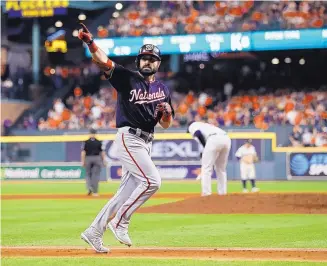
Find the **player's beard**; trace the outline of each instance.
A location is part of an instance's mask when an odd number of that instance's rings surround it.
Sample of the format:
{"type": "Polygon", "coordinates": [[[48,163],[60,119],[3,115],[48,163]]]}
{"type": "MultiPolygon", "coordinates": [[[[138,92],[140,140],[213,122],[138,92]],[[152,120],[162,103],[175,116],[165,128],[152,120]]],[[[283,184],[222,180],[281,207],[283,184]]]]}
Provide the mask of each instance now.
{"type": "Polygon", "coordinates": [[[139,70],[142,75],[145,76],[150,76],[156,73],[158,71],[156,70],[155,70],[149,66],[145,67],[147,68],[143,67],[139,70]]]}

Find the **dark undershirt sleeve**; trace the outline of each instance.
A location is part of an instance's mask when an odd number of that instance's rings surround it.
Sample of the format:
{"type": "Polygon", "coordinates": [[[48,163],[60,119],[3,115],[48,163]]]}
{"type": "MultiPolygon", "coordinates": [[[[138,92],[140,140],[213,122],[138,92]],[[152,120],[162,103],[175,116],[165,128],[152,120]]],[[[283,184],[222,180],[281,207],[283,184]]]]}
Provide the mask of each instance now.
{"type": "Polygon", "coordinates": [[[198,130],[194,133],[194,137],[197,137],[202,145],[203,145],[204,148],[206,143],[205,139],[200,130],[198,130]]]}

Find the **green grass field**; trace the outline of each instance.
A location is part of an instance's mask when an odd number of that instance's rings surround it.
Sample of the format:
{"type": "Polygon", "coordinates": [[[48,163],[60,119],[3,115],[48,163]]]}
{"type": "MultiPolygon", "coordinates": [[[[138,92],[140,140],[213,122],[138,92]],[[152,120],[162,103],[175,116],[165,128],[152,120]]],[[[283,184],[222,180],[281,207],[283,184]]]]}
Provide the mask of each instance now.
{"type": "Polygon", "coordinates": [[[49,266],[68,265],[72,265],[87,266],[91,265],[102,266],[124,266],[122,265],[139,266],[149,265],[160,266],[174,265],[183,266],[215,266],[219,265],[240,266],[248,265],[249,266],[306,266],[310,265],[315,266],[320,266],[327,265],[323,262],[299,262],[277,261],[273,262],[265,261],[256,262],[248,261],[224,261],[200,260],[182,259],[184,260],[176,259],[127,259],[110,259],[82,258],[57,258],[55,259],[51,258],[39,260],[35,259],[27,258],[4,258],[2,262],[4,266],[22,266],[20,265],[29,266],[38,266],[45,265],[49,266]]]}
{"type": "MultiPolygon", "coordinates": [[[[299,214],[279,214],[275,215],[241,214],[206,215],[184,214],[145,214],[137,213],[133,216],[130,228],[130,234],[135,247],[208,247],[217,248],[230,247],[253,248],[327,248],[327,215],[299,214]]],[[[79,235],[90,223],[107,201],[103,198],[95,199],[44,199],[22,200],[2,200],[1,212],[2,246],[65,246],[88,247],[85,243],[80,240],[79,235]]],[[[324,263],[279,261],[227,261],[176,259],[154,259],[83,258],[15,258],[3,258],[2,265],[140,265],[285,265],[322,265],[324,263]]],[[[1,185],[2,195],[39,194],[85,194],[84,182],[8,182],[4,181],[1,185]]],[[[327,182],[284,182],[258,182],[262,192],[327,192],[327,182]]],[[[164,181],[159,193],[178,192],[199,192],[201,185],[197,182],[170,182],[164,181]]],[[[119,182],[100,183],[100,191],[105,194],[116,192],[119,182]]],[[[120,247],[110,232],[106,232],[103,242],[110,246],[120,247]]],[[[146,206],[181,200],[182,199],[162,199],[154,198],[147,201],[146,206]]],[[[240,182],[229,182],[229,192],[240,192],[240,182]]]]}
{"type": "MultiPolygon", "coordinates": [[[[36,181],[32,182],[24,181],[16,182],[3,182],[1,186],[2,190],[2,194],[76,194],[85,193],[85,183],[81,181],[62,182],[64,181],[36,181]]],[[[327,182],[321,181],[314,182],[304,181],[265,181],[263,182],[259,182],[260,191],[265,192],[327,192],[327,182]]],[[[199,192],[200,194],[200,182],[192,181],[163,181],[159,193],[176,192],[180,193],[199,192]]],[[[120,183],[116,181],[110,181],[100,183],[100,193],[114,193],[117,189],[120,183]]],[[[233,181],[228,182],[228,192],[241,192],[241,182],[233,181]]],[[[214,192],[216,190],[216,182],[213,182],[212,187],[214,192]]]]}
{"type": "Polygon", "coordinates": [[[184,260],[176,259],[130,259],[126,258],[122,259],[110,259],[82,258],[57,258],[55,259],[51,258],[39,260],[35,259],[27,258],[4,258],[2,262],[4,266],[22,266],[20,265],[29,266],[40,266],[45,265],[49,266],[68,265],[72,265],[87,266],[91,265],[102,266],[124,266],[122,265],[139,266],[149,265],[160,266],[174,265],[183,266],[218,266],[216,265],[242,266],[246,265],[251,266],[306,266],[310,265],[315,266],[322,266],[327,264],[320,262],[299,262],[277,261],[273,262],[265,261],[256,262],[246,261],[224,261],[200,260],[182,259],[184,260]]]}

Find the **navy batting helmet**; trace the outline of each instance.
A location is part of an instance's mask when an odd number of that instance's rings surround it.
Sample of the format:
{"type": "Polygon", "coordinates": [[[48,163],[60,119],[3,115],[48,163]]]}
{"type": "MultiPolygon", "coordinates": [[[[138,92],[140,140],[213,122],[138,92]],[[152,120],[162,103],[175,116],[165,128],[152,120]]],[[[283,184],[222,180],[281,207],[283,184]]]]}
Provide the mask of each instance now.
{"type": "Polygon", "coordinates": [[[148,74],[146,75],[153,74],[158,70],[149,72],[147,71],[143,73],[143,72],[140,68],[140,60],[142,57],[143,56],[148,55],[152,56],[158,60],[159,61],[161,61],[161,55],[160,51],[158,47],[152,44],[144,44],[140,49],[135,61],[137,68],[142,74],[148,74]]]}

